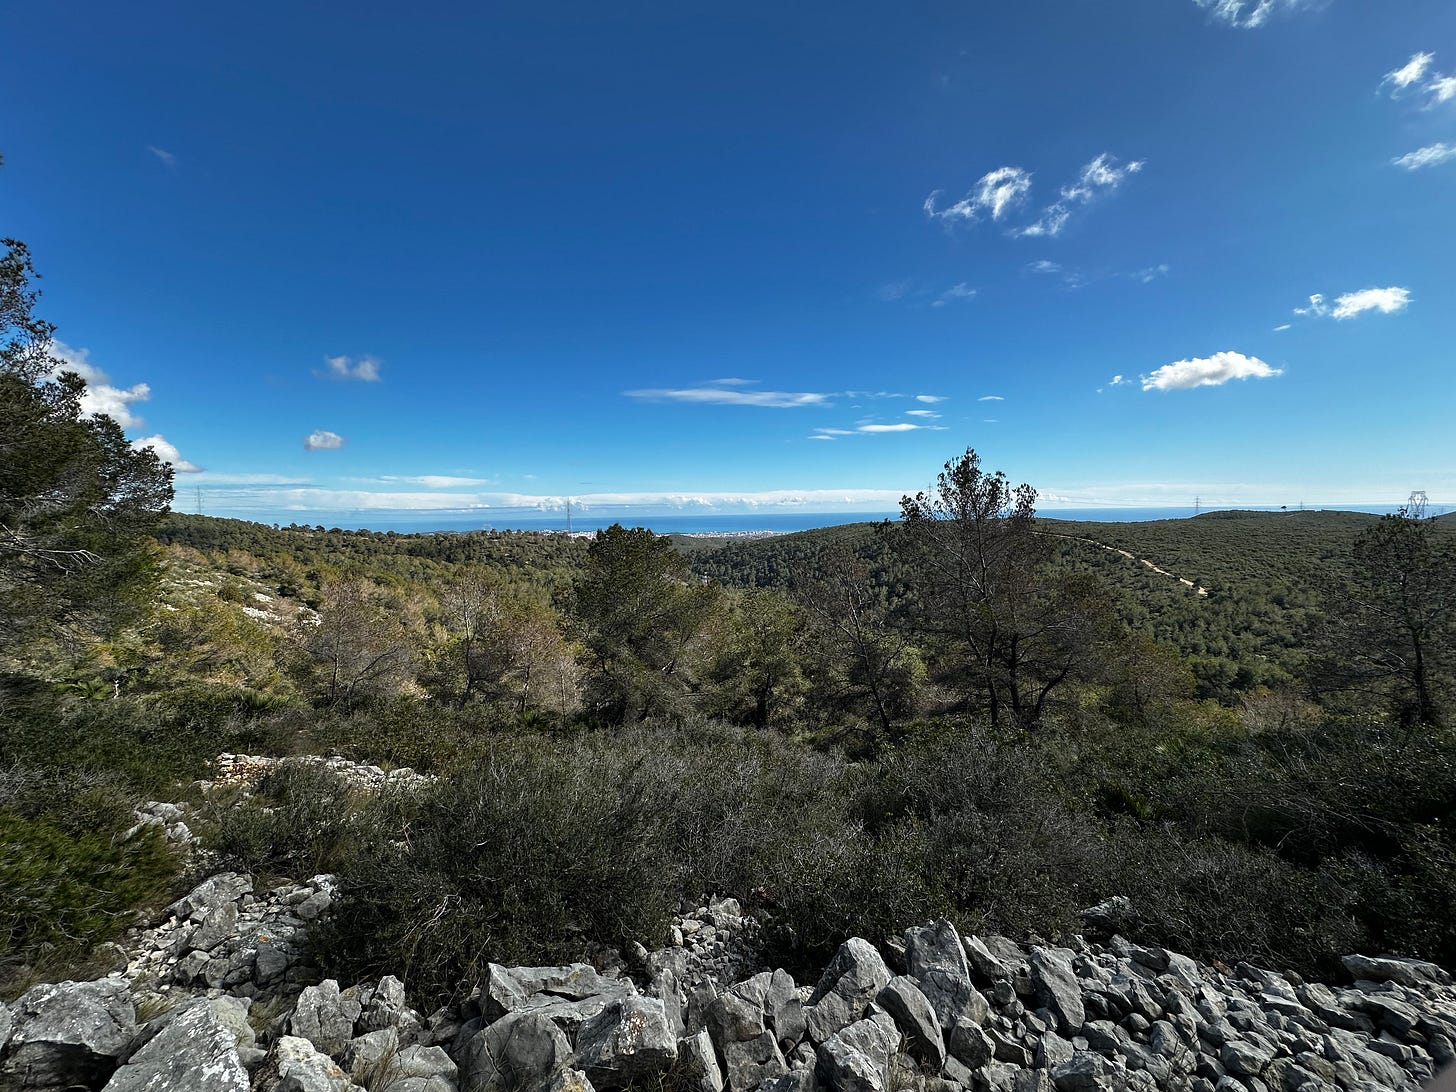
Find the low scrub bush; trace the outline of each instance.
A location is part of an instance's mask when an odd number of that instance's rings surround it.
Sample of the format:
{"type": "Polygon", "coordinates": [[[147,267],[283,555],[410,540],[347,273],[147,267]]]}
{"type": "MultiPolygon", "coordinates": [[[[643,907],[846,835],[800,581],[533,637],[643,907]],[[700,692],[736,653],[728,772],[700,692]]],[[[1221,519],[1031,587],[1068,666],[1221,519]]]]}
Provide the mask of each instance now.
{"type": "Polygon", "coordinates": [[[545,740],[514,741],[488,750],[475,765],[452,775],[397,812],[382,807],[370,815],[372,828],[359,853],[339,871],[345,897],[323,931],[318,945],[331,974],[350,979],[397,973],[425,996],[442,997],[482,979],[486,962],[543,962],[579,957],[588,938],[618,945],[630,939],[662,944],[677,898],[676,872],[652,807],[643,805],[640,770],[627,754],[596,753],[589,763],[580,752],[553,753],[545,740]]]}
{"type": "Polygon", "coordinates": [[[362,800],[338,774],[310,762],[285,762],[261,776],[252,794],[240,802],[230,795],[210,800],[200,814],[199,833],[205,847],[214,853],[220,867],[259,874],[277,874],[301,878],[335,870],[346,863],[355,850],[362,822],[360,808],[378,806],[375,802],[362,800]]]}
{"type": "Polygon", "coordinates": [[[159,829],[149,825],[133,831],[132,801],[114,780],[87,774],[69,775],[13,766],[0,770],[0,994],[8,995],[32,976],[57,973],[84,959],[94,946],[113,938],[135,918],[138,910],[167,896],[179,866],[159,829]]]}

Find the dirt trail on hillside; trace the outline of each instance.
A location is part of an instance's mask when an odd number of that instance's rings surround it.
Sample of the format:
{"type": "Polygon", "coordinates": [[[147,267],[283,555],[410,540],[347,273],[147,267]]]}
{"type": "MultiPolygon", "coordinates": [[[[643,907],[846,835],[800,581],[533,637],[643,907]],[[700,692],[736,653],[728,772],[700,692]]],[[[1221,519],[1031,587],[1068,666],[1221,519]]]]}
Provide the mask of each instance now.
{"type": "Polygon", "coordinates": [[[1150,560],[1138,557],[1129,551],[1090,539],[1050,532],[1039,532],[1056,537],[1060,537],[1090,545],[1111,552],[1138,563],[1153,572],[1176,580],[1193,591],[1199,597],[1208,597],[1208,590],[1188,579],[1181,577],[1160,567],[1150,560]]]}

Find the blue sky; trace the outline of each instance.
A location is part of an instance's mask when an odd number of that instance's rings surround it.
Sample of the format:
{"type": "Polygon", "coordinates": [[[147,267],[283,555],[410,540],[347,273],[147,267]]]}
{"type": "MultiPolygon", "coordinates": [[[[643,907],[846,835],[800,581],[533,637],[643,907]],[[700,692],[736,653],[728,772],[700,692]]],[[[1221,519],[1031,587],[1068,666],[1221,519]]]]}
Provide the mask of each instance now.
{"type": "Polygon", "coordinates": [[[337,5],[57,4],[8,8],[0,83],[0,231],[28,241],[44,278],[40,313],[59,325],[60,352],[91,378],[96,402],[178,462],[179,506],[274,521],[498,513],[514,507],[633,505],[642,512],[887,509],[965,447],[1042,491],[1043,506],[1396,503],[1414,488],[1456,502],[1452,433],[1456,322],[1456,7],[1447,0],[1109,0],[961,3],[337,5]]]}

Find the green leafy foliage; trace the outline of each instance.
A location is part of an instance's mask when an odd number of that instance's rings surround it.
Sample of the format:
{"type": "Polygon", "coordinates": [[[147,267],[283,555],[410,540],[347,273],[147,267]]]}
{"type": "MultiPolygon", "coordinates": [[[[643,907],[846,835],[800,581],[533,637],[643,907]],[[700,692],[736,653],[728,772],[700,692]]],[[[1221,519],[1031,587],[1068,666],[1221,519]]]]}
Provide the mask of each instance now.
{"type": "Polygon", "coordinates": [[[7,993],[12,980],[23,984],[27,976],[54,972],[84,958],[96,944],[111,939],[130,923],[137,909],[166,895],[179,865],[157,828],[148,826],[131,833],[133,799],[114,778],[91,775],[56,774],[21,766],[0,767],[0,993],[7,993]]]}
{"type": "Polygon", "coordinates": [[[5,239],[0,257],[0,651],[0,657],[31,656],[53,659],[85,636],[103,633],[147,609],[156,572],[154,552],[146,536],[170,503],[172,471],[149,449],[133,450],[117,423],[107,416],[83,417],[81,403],[85,382],[53,355],[54,327],[32,315],[38,293],[30,287],[35,275],[27,247],[14,239],[5,239]]]}

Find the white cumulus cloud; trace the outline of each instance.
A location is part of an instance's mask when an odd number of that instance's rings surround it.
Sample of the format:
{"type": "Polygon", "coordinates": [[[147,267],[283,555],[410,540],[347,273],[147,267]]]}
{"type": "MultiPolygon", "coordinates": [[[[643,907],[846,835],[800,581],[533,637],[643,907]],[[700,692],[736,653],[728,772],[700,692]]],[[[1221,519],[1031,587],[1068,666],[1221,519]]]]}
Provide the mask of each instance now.
{"type": "Polygon", "coordinates": [[[150,400],[150,386],[145,383],[138,383],[129,388],[121,388],[113,385],[105,372],[90,362],[88,348],[74,349],[63,342],[53,341],[50,347],[50,354],[63,363],[53,374],[72,371],[86,381],[86,388],[79,401],[83,416],[108,415],[124,429],[139,428],[143,423],[142,417],[131,410],[133,404],[150,400]]]}
{"type": "Polygon", "coordinates": [[[1336,299],[1331,315],[1338,320],[1350,319],[1367,311],[1378,311],[1384,314],[1393,314],[1404,310],[1411,301],[1409,289],[1401,287],[1370,288],[1342,295],[1336,299]]]}
{"type": "Polygon", "coordinates": [[[1412,171],[1443,164],[1456,158],[1456,145],[1439,142],[1421,148],[1393,159],[1393,165],[1412,171]]]}
{"type": "Polygon", "coordinates": [[[345,438],[334,432],[320,429],[313,432],[304,440],[304,446],[307,451],[334,450],[341,448],[346,442],[345,438]]]}
{"type": "Polygon", "coordinates": [[[201,473],[202,469],[181,456],[177,448],[160,434],[132,441],[131,447],[136,450],[151,449],[164,462],[170,465],[177,471],[183,473],[201,473]]]}
{"type": "Polygon", "coordinates": [[[1282,374],[1282,370],[1273,367],[1258,358],[1231,351],[1223,351],[1209,357],[1183,360],[1162,366],[1150,374],[1142,377],[1142,389],[1162,391],[1220,385],[1235,379],[1268,378],[1282,374]]]}
{"type": "Polygon", "coordinates": [[[370,382],[380,381],[380,362],[372,356],[366,356],[355,359],[345,355],[325,357],[326,371],[314,373],[324,377],[342,380],[352,380],[370,382]]]}

